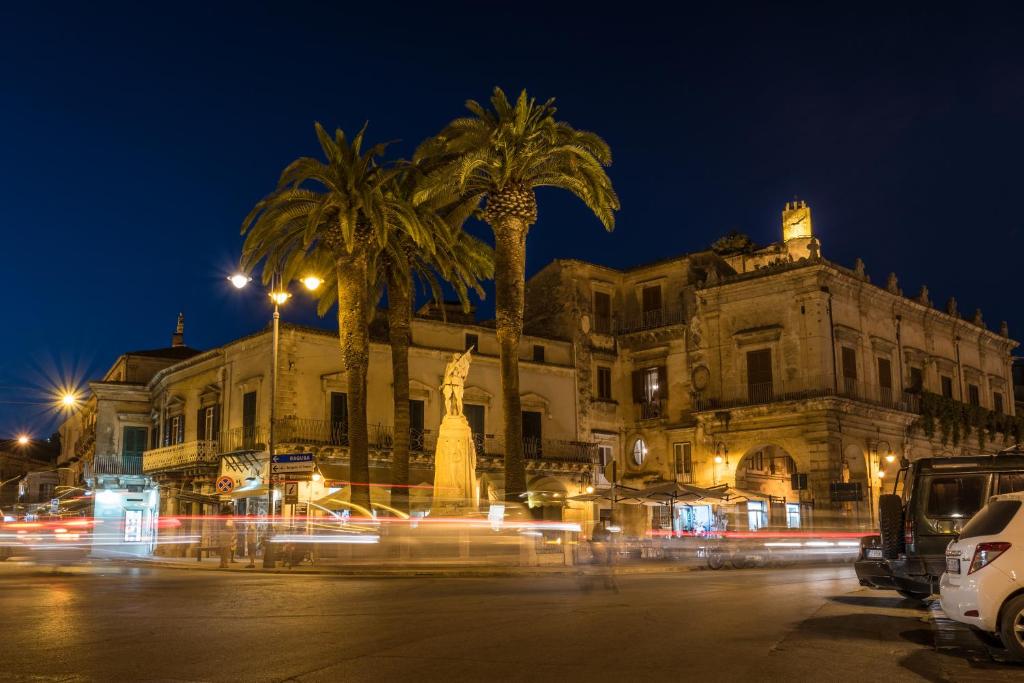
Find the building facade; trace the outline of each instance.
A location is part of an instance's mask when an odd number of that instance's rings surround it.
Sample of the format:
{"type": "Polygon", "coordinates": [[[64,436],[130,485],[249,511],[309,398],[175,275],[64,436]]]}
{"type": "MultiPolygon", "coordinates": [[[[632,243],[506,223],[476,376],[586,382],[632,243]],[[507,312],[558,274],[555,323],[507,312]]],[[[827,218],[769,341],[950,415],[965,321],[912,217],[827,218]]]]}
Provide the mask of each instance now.
{"type": "MultiPolygon", "coordinates": [[[[893,274],[883,287],[872,283],[859,259],[853,270],[824,259],[813,232],[810,211],[804,202],[792,202],[782,212],[782,241],[759,249],[737,234],[719,240],[710,250],[624,270],[573,260],[554,261],[528,281],[526,318],[528,331],[568,340],[573,346],[579,380],[577,398],[581,436],[599,442],[602,462],[616,461],[621,484],[638,488],[669,481],[724,487],[745,504],[751,525],[871,524],[874,504],[885,475],[896,473],[899,459],[966,452],[990,452],[1016,441],[1011,354],[1017,343],[1008,338],[1005,323],[997,333],[986,328],[979,312],[966,321],[951,300],[943,311],[935,309],[925,288],[915,297],[904,296],[893,274]]],[[[687,526],[686,519],[667,520],[667,510],[622,506],[633,530],[687,526]]]]}

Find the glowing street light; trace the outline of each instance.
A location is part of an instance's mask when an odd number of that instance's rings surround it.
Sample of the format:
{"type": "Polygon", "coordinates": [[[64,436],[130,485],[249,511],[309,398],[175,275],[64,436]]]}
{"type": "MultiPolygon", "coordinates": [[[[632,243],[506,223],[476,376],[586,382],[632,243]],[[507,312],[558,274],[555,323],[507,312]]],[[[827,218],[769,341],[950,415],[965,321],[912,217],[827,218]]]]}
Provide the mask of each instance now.
{"type": "Polygon", "coordinates": [[[879,470],[878,473],[878,478],[880,479],[884,479],[886,475],[886,472],[883,470],[879,470]]]}
{"type": "Polygon", "coordinates": [[[302,279],[303,285],[310,291],[314,291],[318,289],[323,283],[322,279],[315,275],[308,275],[302,279]]]}
{"type": "Polygon", "coordinates": [[[71,408],[75,407],[78,403],[78,399],[74,393],[70,392],[64,392],[59,399],[61,405],[66,408],[71,408]]]}
{"type": "Polygon", "coordinates": [[[892,463],[894,462],[896,458],[894,453],[890,450],[885,457],[886,462],[888,463],[892,463]]]}
{"type": "Polygon", "coordinates": [[[237,273],[227,278],[235,288],[240,289],[244,288],[251,280],[253,278],[241,273],[237,273]]]}
{"type": "Polygon", "coordinates": [[[27,435],[21,434],[17,440],[18,444],[23,446],[29,444],[30,439],[27,435]]]}
{"type": "Polygon", "coordinates": [[[285,291],[273,291],[268,293],[270,298],[277,306],[282,305],[286,303],[291,296],[291,294],[285,291]]]}

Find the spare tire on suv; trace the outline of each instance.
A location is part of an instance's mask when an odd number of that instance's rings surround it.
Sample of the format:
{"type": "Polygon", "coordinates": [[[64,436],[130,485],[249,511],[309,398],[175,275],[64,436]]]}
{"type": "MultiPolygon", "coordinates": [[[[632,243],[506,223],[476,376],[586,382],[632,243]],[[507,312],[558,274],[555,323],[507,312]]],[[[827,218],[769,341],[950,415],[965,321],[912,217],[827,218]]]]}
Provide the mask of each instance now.
{"type": "Polygon", "coordinates": [[[879,495],[879,516],[880,540],[884,559],[897,559],[900,554],[905,551],[904,538],[904,513],[902,500],[900,496],[892,494],[879,495]]]}

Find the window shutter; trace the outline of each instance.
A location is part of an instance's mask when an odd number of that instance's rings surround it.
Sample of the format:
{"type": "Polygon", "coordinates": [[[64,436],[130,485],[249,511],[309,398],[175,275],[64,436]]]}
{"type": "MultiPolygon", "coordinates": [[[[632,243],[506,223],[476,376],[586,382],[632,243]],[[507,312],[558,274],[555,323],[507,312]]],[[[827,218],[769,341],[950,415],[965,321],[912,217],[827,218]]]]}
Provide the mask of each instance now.
{"type": "Polygon", "coordinates": [[[644,392],[644,378],[642,370],[634,370],[632,373],[632,383],[633,403],[643,403],[645,399],[644,392]]]}
{"type": "Polygon", "coordinates": [[[657,370],[658,382],[658,398],[663,400],[668,398],[668,391],[667,370],[666,366],[658,366],[657,370]]]}
{"type": "Polygon", "coordinates": [[[213,416],[212,425],[213,433],[207,436],[211,440],[219,441],[220,435],[220,416],[221,408],[219,404],[213,406],[213,416]]]}
{"type": "Polygon", "coordinates": [[[186,420],[184,412],[179,417],[177,437],[176,443],[184,443],[185,424],[186,420]]]}
{"type": "Polygon", "coordinates": [[[196,440],[205,440],[210,437],[205,433],[206,423],[205,417],[206,409],[204,408],[199,408],[197,412],[196,431],[196,440]]]}
{"type": "Polygon", "coordinates": [[[165,416],[164,420],[163,439],[163,446],[167,446],[170,445],[171,422],[171,418],[169,416],[165,416]]]}

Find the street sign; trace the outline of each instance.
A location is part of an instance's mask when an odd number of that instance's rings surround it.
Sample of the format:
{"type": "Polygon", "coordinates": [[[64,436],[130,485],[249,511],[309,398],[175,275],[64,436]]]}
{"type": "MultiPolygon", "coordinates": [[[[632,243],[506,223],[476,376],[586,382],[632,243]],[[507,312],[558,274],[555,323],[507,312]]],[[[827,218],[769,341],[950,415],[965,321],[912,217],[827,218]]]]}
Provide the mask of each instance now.
{"type": "Polygon", "coordinates": [[[58,514],[59,510],[60,501],[57,497],[50,500],[50,514],[58,514]]]}
{"type": "Polygon", "coordinates": [[[279,454],[271,457],[270,468],[271,474],[289,473],[296,472],[312,472],[315,466],[314,455],[311,453],[297,453],[295,454],[279,454]]]}
{"type": "Polygon", "coordinates": [[[298,503],[298,482],[285,482],[284,487],[284,504],[294,504],[298,503]]]}
{"type": "Polygon", "coordinates": [[[312,478],[312,472],[286,472],[284,473],[273,473],[270,477],[271,483],[280,483],[288,481],[310,481],[312,478]]]}
{"type": "Polygon", "coordinates": [[[216,488],[218,493],[225,494],[230,493],[233,489],[235,485],[235,481],[231,476],[223,475],[216,480],[216,488]]]}

